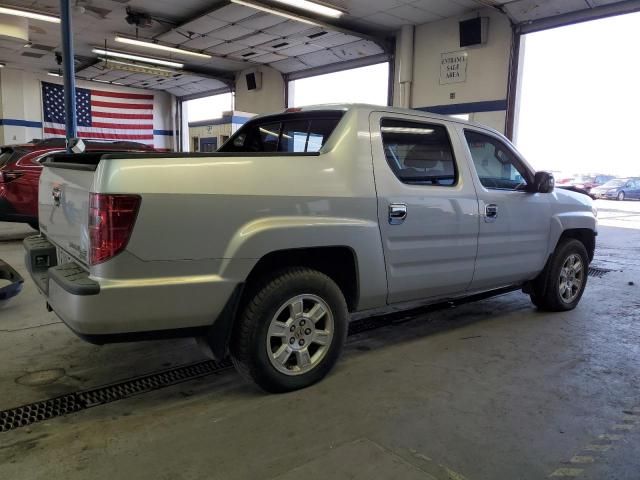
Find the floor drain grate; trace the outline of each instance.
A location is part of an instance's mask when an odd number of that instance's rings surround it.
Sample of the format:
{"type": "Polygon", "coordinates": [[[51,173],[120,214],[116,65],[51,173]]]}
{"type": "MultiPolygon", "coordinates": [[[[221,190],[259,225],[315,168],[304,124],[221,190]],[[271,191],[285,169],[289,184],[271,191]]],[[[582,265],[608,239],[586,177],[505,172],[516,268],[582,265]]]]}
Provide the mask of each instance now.
{"type": "Polygon", "coordinates": [[[231,361],[225,360],[220,362],[211,360],[179,367],[131,379],[126,381],[92,389],[73,393],[0,412],[0,432],[8,431],[42,421],[72,413],[96,406],[112,402],[136,395],[148,392],[223,371],[231,367],[231,361]]]}
{"type": "MultiPolygon", "coordinates": [[[[198,378],[221,372],[230,368],[233,363],[228,359],[221,361],[210,360],[177,367],[92,389],[76,392],[7,410],[0,411],[0,432],[5,432],[46,420],[149,392],[198,378]]],[[[407,311],[403,311],[355,320],[349,324],[349,336],[354,335],[411,319],[426,313],[510,292],[514,288],[507,288],[489,293],[477,295],[455,301],[420,307],[407,311]]]]}
{"type": "Polygon", "coordinates": [[[602,277],[606,274],[612,271],[613,270],[596,267],[590,267],[588,272],[588,276],[601,278],[602,277]]]}

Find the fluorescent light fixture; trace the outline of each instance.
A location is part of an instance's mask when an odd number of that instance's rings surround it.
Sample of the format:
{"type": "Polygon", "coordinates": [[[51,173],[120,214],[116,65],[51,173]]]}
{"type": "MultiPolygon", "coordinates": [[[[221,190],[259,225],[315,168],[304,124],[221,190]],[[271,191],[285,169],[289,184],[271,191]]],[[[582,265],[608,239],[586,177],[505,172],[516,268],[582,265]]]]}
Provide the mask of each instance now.
{"type": "Polygon", "coordinates": [[[0,68],[4,68],[6,65],[5,63],[0,62],[0,68]]]}
{"type": "Polygon", "coordinates": [[[12,7],[0,6],[0,14],[10,15],[14,16],[18,16],[31,19],[54,23],[60,23],[60,18],[55,16],[34,12],[32,11],[13,8],[12,7]]]}
{"type": "Polygon", "coordinates": [[[56,77],[61,77],[63,76],[59,73],[55,72],[47,72],[48,77],[49,76],[56,77]]]}
{"type": "Polygon", "coordinates": [[[276,9],[259,4],[250,1],[244,0],[231,0],[231,2],[237,4],[249,7],[257,10],[262,11],[289,19],[308,24],[316,26],[323,26],[318,23],[308,19],[276,9]]]}
{"type": "Polygon", "coordinates": [[[102,67],[111,70],[115,70],[132,73],[142,73],[150,75],[166,77],[167,78],[173,77],[178,72],[176,71],[157,67],[147,66],[131,63],[118,61],[109,59],[101,58],[103,62],[102,67]]]}
{"type": "Polygon", "coordinates": [[[434,134],[434,129],[420,128],[398,127],[382,127],[381,130],[382,133],[395,133],[414,134],[418,134],[422,135],[429,134],[434,134]]]}
{"type": "Polygon", "coordinates": [[[179,54],[195,56],[198,57],[208,59],[212,58],[212,56],[207,54],[192,51],[168,46],[163,45],[150,41],[135,39],[118,35],[116,35],[115,40],[116,42],[128,44],[142,47],[149,48],[166,51],[179,54]]]}
{"type": "Polygon", "coordinates": [[[108,57],[114,57],[154,64],[166,66],[180,69],[184,67],[185,64],[166,60],[147,57],[137,55],[123,52],[108,50],[101,48],[93,48],[92,52],[96,54],[108,57]]]}
{"type": "Polygon", "coordinates": [[[106,58],[100,58],[104,63],[105,61],[105,66],[110,65],[114,65],[126,67],[130,67],[134,68],[143,73],[146,72],[151,72],[155,73],[157,72],[162,73],[173,74],[177,71],[159,67],[155,67],[117,60],[110,59],[106,58]]]}
{"type": "Polygon", "coordinates": [[[273,0],[273,1],[297,8],[305,10],[321,15],[336,18],[338,18],[344,14],[344,12],[336,8],[325,5],[307,0],[273,0]]]}

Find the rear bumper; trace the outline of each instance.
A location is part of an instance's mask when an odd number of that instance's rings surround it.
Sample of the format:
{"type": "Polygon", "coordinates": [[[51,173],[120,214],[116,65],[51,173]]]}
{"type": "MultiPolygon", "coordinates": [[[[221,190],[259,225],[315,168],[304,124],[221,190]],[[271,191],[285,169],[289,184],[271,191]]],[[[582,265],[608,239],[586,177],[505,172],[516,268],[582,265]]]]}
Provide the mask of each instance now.
{"type": "Polygon", "coordinates": [[[211,327],[232,297],[237,284],[214,275],[117,280],[92,278],[84,268],[74,263],[56,265],[56,247],[40,235],[24,239],[26,255],[25,261],[28,271],[52,310],[78,335],[94,343],[107,343],[145,339],[196,335],[199,330],[211,327]]]}

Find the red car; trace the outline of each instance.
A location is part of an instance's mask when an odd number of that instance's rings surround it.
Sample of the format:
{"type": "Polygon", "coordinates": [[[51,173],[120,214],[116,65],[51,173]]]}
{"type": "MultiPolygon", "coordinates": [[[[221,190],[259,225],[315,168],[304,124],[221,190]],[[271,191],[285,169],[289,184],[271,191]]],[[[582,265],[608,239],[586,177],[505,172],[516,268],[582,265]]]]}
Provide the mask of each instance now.
{"type": "MultiPolygon", "coordinates": [[[[0,221],[9,222],[27,223],[34,229],[38,230],[38,184],[42,166],[40,162],[50,154],[55,153],[61,153],[65,151],[65,139],[61,138],[38,140],[25,144],[0,147],[0,221]]],[[[85,141],[87,151],[99,151],[110,152],[115,151],[146,152],[154,151],[152,147],[137,142],[102,142],[101,141],[85,141]]]]}

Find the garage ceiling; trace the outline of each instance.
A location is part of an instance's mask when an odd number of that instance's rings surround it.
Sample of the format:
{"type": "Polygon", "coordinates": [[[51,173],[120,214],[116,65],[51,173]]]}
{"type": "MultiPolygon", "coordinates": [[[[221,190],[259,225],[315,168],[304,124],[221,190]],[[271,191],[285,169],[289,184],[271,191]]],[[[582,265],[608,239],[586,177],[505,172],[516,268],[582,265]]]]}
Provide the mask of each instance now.
{"type": "MultiPolygon", "coordinates": [[[[286,74],[369,57],[379,58],[390,47],[386,40],[403,24],[422,24],[473,11],[486,6],[501,8],[517,23],[534,20],[618,2],[614,0],[335,0],[327,2],[347,12],[338,20],[325,20],[300,11],[290,10],[295,15],[303,15],[312,20],[311,24],[225,1],[189,0],[75,0],[73,17],[78,77],[144,88],[165,90],[177,96],[191,95],[225,88],[235,72],[253,66],[268,65],[286,74]],[[176,59],[185,64],[185,70],[157,75],[152,72],[123,70],[98,61],[91,47],[106,46],[110,48],[159,58],[176,59]],[[196,59],[180,53],[159,52],[131,45],[123,48],[113,40],[116,33],[157,41],[162,44],[211,54],[211,59],[196,59]],[[125,21],[127,7],[150,14],[154,20],[148,28],[137,29],[125,21]]],[[[54,52],[61,50],[58,24],[30,21],[30,46],[0,40],[0,61],[31,70],[54,70],[58,68],[54,52]]],[[[0,0],[2,4],[59,14],[58,0],[0,0]]],[[[285,10],[284,5],[262,0],[260,4],[285,10]]]]}

